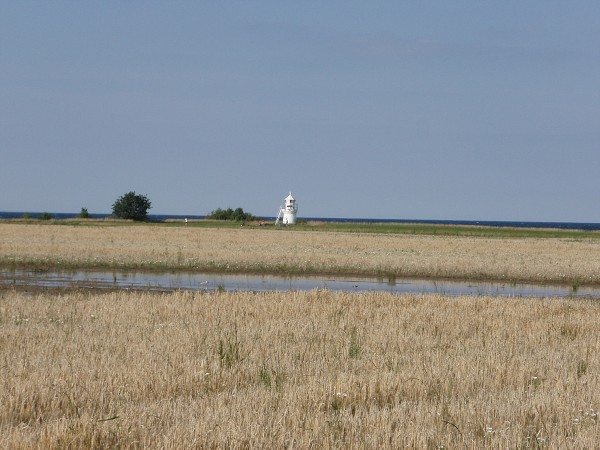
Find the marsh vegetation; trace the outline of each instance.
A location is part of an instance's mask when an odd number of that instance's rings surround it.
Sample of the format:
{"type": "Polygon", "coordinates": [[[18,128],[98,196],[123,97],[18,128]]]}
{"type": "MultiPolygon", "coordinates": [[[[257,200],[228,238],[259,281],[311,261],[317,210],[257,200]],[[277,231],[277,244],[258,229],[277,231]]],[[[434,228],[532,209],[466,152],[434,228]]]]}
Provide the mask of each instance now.
{"type": "Polygon", "coordinates": [[[318,275],[323,274],[372,276],[393,279],[397,277],[493,280],[508,282],[537,282],[566,284],[571,286],[600,284],[600,240],[595,233],[581,233],[576,237],[496,237],[449,235],[431,235],[361,232],[315,232],[297,228],[293,230],[256,227],[200,227],[110,224],[101,226],[1,223],[0,228],[0,266],[51,269],[173,270],[179,271],[303,275],[318,275]]]}

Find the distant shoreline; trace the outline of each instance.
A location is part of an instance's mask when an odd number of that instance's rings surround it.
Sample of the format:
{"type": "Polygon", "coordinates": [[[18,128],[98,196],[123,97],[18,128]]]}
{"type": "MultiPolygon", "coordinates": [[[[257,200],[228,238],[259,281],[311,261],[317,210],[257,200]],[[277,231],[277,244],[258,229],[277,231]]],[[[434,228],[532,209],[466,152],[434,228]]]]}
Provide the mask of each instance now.
{"type": "MultiPolygon", "coordinates": [[[[449,220],[403,219],[360,218],[310,217],[299,217],[299,221],[312,222],[355,223],[417,224],[432,225],[455,225],[474,226],[497,227],[554,229],[595,231],[600,230],[600,223],[586,222],[557,222],[535,221],[503,221],[449,220]]],[[[206,215],[149,214],[148,218],[152,221],[181,220],[201,220],[206,219],[206,215]]],[[[24,214],[28,214],[31,219],[37,219],[43,212],[20,212],[0,211],[0,219],[18,219],[23,218],[24,214]]],[[[78,218],[79,213],[49,213],[56,220],[70,219],[78,218]]],[[[112,216],[106,213],[98,214],[90,213],[90,219],[105,219],[112,216]]],[[[267,221],[275,221],[276,217],[259,217],[267,221]]]]}

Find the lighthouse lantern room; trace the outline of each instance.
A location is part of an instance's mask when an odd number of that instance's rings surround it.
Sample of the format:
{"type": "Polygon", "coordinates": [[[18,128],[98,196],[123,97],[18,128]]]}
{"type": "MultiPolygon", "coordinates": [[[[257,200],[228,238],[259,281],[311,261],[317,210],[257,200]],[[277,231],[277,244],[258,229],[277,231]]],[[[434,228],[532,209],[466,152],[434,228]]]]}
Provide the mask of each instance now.
{"type": "Polygon", "coordinates": [[[284,225],[291,225],[296,223],[296,216],[298,208],[295,200],[290,192],[288,196],[284,200],[284,205],[280,209],[279,213],[277,217],[276,224],[277,225],[282,221],[284,225]]]}

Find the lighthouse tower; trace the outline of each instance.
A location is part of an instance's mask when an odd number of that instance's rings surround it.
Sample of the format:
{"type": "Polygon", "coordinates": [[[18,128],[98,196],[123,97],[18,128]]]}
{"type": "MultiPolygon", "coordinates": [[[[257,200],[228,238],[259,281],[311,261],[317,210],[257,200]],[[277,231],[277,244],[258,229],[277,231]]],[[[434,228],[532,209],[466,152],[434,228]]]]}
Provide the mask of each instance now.
{"type": "Polygon", "coordinates": [[[281,219],[284,225],[291,225],[296,223],[296,216],[298,208],[295,200],[290,192],[288,196],[284,200],[284,205],[280,209],[276,222],[277,226],[281,219]]]}

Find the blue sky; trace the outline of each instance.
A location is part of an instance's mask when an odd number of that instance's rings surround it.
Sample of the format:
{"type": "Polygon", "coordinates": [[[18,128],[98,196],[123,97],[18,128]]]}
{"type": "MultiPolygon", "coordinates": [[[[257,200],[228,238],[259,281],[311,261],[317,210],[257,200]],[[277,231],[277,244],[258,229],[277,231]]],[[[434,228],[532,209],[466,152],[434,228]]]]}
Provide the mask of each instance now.
{"type": "Polygon", "coordinates": [[[100,2],[0,0],[0,210],[75,212],[86,206],[90,212],[107,213],[116,198],[131,190],[149,196],[155,214],[205,214],[217,208],[238,207],[257,215],[274,215],[290,190],[299,203],[299,216],[429,219],[565,221],[600,222],[600,1],[361,1],[305,2],[289,1],[189,2],[115,1],[100,2]]]}

